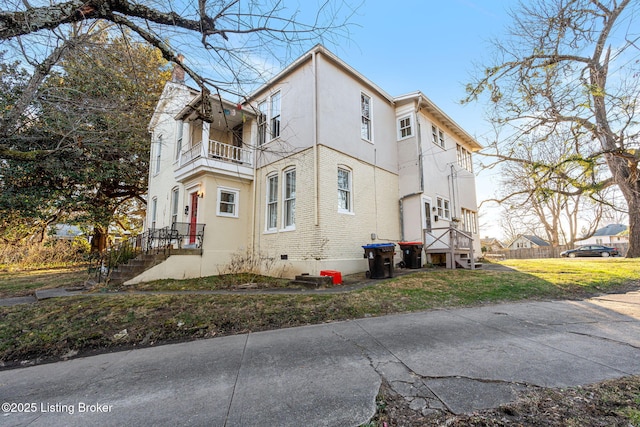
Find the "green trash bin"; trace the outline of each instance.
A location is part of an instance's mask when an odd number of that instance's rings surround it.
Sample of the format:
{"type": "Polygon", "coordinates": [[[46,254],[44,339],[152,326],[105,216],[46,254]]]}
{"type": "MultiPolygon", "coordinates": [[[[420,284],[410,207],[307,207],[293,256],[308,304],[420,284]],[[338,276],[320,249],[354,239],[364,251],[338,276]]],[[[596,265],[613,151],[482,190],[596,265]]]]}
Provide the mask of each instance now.
{"type": "Polygon", "coordinates": [[[368,259],[369,266],[369,270],[367,273],[367,277],[377,279],[389,278],[393,277],[393,260],[395,252],[395,243],[379,243],[362,246],[364,250],[364,257],[368,259]]]}
{"type": "Polygon", "coordinates": [[[398,244],[402,250],[404,267],[411,269],[417,269],[422,267],[422,254],[423,242],[399,242],[398,244]]]}

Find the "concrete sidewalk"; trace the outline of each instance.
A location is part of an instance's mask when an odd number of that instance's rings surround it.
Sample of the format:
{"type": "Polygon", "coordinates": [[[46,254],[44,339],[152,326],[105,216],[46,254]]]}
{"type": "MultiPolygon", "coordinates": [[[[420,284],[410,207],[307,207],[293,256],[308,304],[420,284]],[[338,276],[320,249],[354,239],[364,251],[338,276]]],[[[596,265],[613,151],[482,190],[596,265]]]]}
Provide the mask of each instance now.
{"type": "Polygon", "coordinates": [[[109,426],[132,425],[280,426],[356,426],[368,421],[375,411],[375,397],[383,378],[417,410],[426,412],[439,410],[460,413],[497,406],[515,399],[517,392],[529,387],[565,387],[591,383],[615,377],[640,374],[640,291],[617,295],[608,295],[584,301],[516,303],[381,317],[227,337],[101,355],[57,363],[0,372],[0,402],[4,402],[0,424],[8,426],[109,426]]]}

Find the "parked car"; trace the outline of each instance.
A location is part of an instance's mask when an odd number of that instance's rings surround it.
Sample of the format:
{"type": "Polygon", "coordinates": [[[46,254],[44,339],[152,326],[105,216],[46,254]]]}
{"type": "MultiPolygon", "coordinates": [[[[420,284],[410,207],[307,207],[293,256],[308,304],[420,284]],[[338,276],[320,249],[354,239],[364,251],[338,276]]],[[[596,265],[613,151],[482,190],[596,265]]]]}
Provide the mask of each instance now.
{"type": "Polygon", "coordinates": [[[560,254],[563,257],[568,257],[572,258],[577,257],[600,257],[619,256],[619,252],[618,249],[604,246],[600,245],[585,245],[577,248],[565,251],[560,254]]]}

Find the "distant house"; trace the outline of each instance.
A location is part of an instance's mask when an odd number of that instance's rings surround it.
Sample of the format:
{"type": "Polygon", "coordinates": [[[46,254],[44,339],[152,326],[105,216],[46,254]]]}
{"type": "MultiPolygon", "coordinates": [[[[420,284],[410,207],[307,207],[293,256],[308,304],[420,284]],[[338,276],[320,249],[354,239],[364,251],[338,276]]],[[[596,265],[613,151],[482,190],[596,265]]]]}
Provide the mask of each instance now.
{"type": "Polygon", "coordinates": [[[533,248],[542,247],[547,247],[551,245],[542,239],[534,235],[520,235],[507,247],[512,250],[533,248]]]}
{"type": "Polygon", "coordinates": [[[481,245],[483,252],[492,252],[499,251],[503,249],[505,249],[505,245],[497,239],[493,238],[486,237],[481,239],[481,245]]]}
{"type": "Polygon", "coordinates": [[[72,240],[79,236],[84,234],[78,226],[66,224],[56,224],[51,227],[49,233],[50,237],[57,240],[72,240]]]}
{"type": "Polygon", "coordinates": [[[614,245],[620,243],[628,243],[629,239],[628,237],[627,226],[622,224],[610,224],[597,230],[592,236],[575,242],[576,246],[589,244],[608,245],[614,245]]]}

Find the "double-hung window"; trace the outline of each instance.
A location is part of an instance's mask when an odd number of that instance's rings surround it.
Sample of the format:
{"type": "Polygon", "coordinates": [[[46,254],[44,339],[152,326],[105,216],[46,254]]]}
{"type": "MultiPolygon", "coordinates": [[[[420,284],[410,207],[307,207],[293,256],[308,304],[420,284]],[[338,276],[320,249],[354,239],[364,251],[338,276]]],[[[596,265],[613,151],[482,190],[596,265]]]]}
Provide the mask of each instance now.
{"type": "Polygon", "coordinates": [[[407,116],[407,117],[400,118],[398,121],[398,139],[399,139],[407,138],[413,136],[412,125],[411,120],[411,116],[407,116]]]}
{"type": "Polygon", "coordinates": [[[352,186],[351,171],[347,169],[343,168],[338,168],[338,212],[352,212],[352,186]]]}
{"type": "Polygon", "coordinates": [[[283,227],[286,229],[295,227],[295,215],[296,193],[296,169],[289,169],[284,172],[283,215],[283,227]]]}
{"type": "Polygon", "coordinates": [[[232,217],[237,218],[238,216],[239,190],[218,187],[218,200],[217,215],[220,216],[232,217]]]}
{"type": "Polygon", "coordinates": [[[438,216],[442,218],[443,219],[449,219],[451,218],[450,207],[450,201],[446,199],[441,197],[437,197],[436,200],[436,205],[438,216]]]}
{"type": "Polygon", "coordinates": [[[155,165],[155,174],[156,174],[160,173],[161,167],[162,148],[163,142],[163,137],[164,136],[160,135],[157,140],[156,154],[155,165]]]}
{"type": "Polygon", "coordinates": [[[183,121],[177,121],[176,136],[176,145],[175,160],[177,161],[179,160],[182,149],[183,141],[183,121]]]}
{"type": "Polygon", "coordinates": [[[151,202],[151,229],[155,229],[156,228],[157,214],[157,206],[158,202],[157,197],[154,197],[151,202]]]}
{"type": "Polygon", "coordinates": [[[271,96],[271,106],[270,110],[271,116],[270,124],[271,128],[271,139],[274,139],[280,136],[281,124],[281,92],[277,92],[271,96]]]}
{"type": "Polygon", "coordinates": [[[467,232],[476,233],[478,232],[477,223],[477,216],[476,212],[463,208],[462,209],[462,229],[467,232]]]}
{"type": "Polygon", "coordinates": [[[179,196],[179,189],[175,187],[172,191],[171,196],[171,223],[174,224],[178,222],[178,214],[179,206],[178,208],[179,196]]]}
{"type": "Polygon", "coordinates": [[[432,125],[432,142],[437,145],[443,148],[445,147],[445,138],[444,133],[441,129],[434,125],[432,125]]]}
{"type": "Polygon", "coordinates": [[[266,143],[266,133],[267,113],[268,115],[267,106],[267,102],[263,101],[258,104],[258,109],[259,111],[257,119],[257,126],[258,138],[257,145],[260,146],[266,143]]]}
{"type": "Polygon", "coordinates": [[[457,161],[459,166],[465,169],[470,172],[473,172],[473,168],[472,157],[471,153],[465,148],[459,144],[457,144],[457,161]]]}
{"type": "Polygon", "coordinates": [[[267,178],[267,211],[266,228],[269,232],[277,229],[278,203],[278,175],[274,175],[267,178]]]}
{"type": "Polygon", "coordinates": [[[361,106],[361,136],[364,140],[371,141],[372,132],[371,123],[372,116],[371,113],[371,98],[363,93],[361,93],[361,98],[360,102],[361,106]]]}

